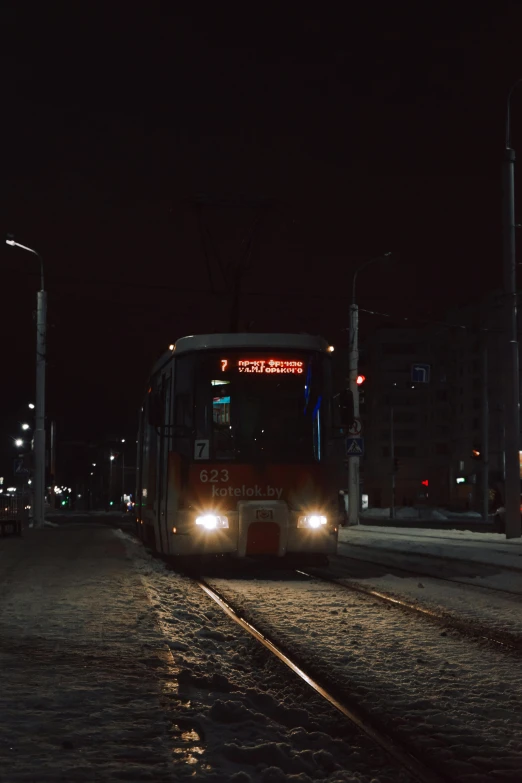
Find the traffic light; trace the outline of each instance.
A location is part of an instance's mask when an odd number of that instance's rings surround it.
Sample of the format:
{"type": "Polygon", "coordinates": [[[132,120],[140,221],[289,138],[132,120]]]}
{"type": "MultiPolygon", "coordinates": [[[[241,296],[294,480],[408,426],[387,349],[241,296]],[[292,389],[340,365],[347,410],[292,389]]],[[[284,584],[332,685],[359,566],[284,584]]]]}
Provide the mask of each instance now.
{"type": "Polygon", "coordinates": [[[427,487],[429,486],[429,480],[427,479],[421,481],[421,485],[427,487]]]}
{"type": "Polygon", "coordinates": [[[365,391],[363,385],[366,379],[366,376],[359,374],[356,379],[356,383],[358,387],[358,391],[359,405],[364,405],[365,401],[365,391]]]}

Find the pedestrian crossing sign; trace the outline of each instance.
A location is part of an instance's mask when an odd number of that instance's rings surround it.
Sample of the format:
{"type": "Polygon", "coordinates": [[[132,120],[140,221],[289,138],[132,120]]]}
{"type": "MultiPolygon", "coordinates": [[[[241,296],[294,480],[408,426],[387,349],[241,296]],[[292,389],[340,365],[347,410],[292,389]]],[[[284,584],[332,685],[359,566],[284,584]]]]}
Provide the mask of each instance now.
{"type": "Polygon", "coordinates": [[[350,437],[346,439],[346,455],[350,457],[351,456],[364,456],[364,439],[361,437],[350,437]]]}

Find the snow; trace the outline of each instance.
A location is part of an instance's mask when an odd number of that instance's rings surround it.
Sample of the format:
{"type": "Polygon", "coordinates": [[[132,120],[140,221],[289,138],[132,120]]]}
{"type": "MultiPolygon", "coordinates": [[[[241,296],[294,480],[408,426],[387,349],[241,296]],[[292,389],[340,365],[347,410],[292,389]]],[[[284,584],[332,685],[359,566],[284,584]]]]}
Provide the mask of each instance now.
{"type": "MultiPolygon", "coordinates": [[[[475,511],[451,512],[445,509],[441,509],[425,507],[395,507],[394,512],[396,520],[404,519],[421,520],[449,520],[456,521],[464,519],[482,520],[482,515],[475,511]]],[[[361,518],[387,519],[391,521],[390,512],[390,508],[384,508],[376,507],[363,510],[360,513],[361,518]]]]}
{"type": "MultiPolygon", "coordinates": [[[[405,783],[411,781],[385,755],[223,613],[193,581],[170,570],[130,535],[101,524],[78,524],[28,531],[22,539],[1,539],[0,550],[0,779],[8,781],[172,781],[191,776],[195,780],[274,783],[290,781],[405,783]]],[[[310,673],[318,675],[339,698],[348,695],[389,728],[419,748],[425,761],[466,783],[522,780],[522,659],[513,652],[467,637],[453,629],[363,595],[286,570],[274,572],[246,563],[225,577],[208,580],[275,642],[283,646],[310,673]]],[[[340,550],[350,556],[335,558],[333,569],[367,587],[390,592],[427,607],[494,630],[522,634],[519,597],[490,589],[507,577],[515,591],[522,588],[522,542],[494,534],[358,526],[341,531],[340,550]],[[432,576],[416,576],[395,570],[394,566],[433,568],[432,576]],[[444,581],[433,575],[444,561],[447,577],[467,582],[444,581]]]]}
{"type": "Polygon", "coordinates": [[[451,559],[464,559],[471,562],[497,565],[522,572],[522,539],[506,539],[505,534],[454,530],[444,530],[412,528],[406,529],[387,527],[360,525],[341,529],[339,533],[340,553],[348,554],[351,549],[358,546],[370,547],[374,550],[387,550],[408,555],[415,554],[451,559]]]}
{"type": "Polygon", "coordinates": [[[126,780],[169,780],[170,753],[167,716],[161,704],[162,693],[156,667],[162,668],[163,640],[149,613],[147,600],[127,558],[124,544],[108,530],[46,529],[27,531],[23,539],[3,538],[0,549],[0,776],[8,783],[19,781],[114,781],[121,778],[124,767],[126,780]]]}
{"type": "Polygon", "coordinates": [[[308,671],[314,672],[338,692],[349,695],[407,741],[413,741],[427,762],[444,768],[447,774],[464,781],[501,780],[520,781],[522,774],[522,660],[476,643],[456,633],[363,595],[346,592],[336,586],[301,577],[275,582],[245,577],[237,580],[211,579],[216,588],[271,639],[296,655],[308,671]]]}
{"type": "Polygon", "coordinates": [[[199,780],[217,770],[228,780],[282,783],[296,781],[407,781],[409,777],[393,768],[387,758],[299,680],[287,674],[286,669],[238,626],[226,617],[216,605],[209,601],[191,580],[166,571],[163,564],[150,558],[139,546],[134,551],[135,564],[143,580],[176,664],[183,715],[196,724],[205,738],[206,756],[210,769],[198,768],[199,780]]]}
{"type": "Polygon", "coordinates": [[[152,558],[134,538],[105,526],[85,524],[27,531],[23,539],[2,539],[0,551],[0,779],[10,783],[21,781],[172,781],[191,776],[196,780],[274,783],[321,781],[334,783],[410,783],[409,775],[397,770],[383,753],[335,712],[216,607],[192,581],[167,570],[163,563],[152,558]]]}

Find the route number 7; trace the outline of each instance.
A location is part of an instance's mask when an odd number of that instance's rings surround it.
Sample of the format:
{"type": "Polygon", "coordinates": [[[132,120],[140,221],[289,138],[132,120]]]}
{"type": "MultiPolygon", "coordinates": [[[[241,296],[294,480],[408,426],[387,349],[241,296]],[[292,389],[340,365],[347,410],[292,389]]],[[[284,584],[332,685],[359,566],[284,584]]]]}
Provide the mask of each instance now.
{"type": "Polygon", "coordinates": [[[196,440],[194,443],[194,460],[209,460],[209,440],[196,440]]]}

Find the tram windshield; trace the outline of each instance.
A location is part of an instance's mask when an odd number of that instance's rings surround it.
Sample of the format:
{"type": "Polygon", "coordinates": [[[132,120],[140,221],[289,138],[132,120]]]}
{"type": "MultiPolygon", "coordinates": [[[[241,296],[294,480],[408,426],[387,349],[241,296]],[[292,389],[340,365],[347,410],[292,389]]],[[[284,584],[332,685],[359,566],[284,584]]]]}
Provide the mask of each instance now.
{"type": "Polygon", "coordinates": [[[324,355],[317,353],[289,352],[249,352],[230,351],[199,360],[196,372],[198,389],[204,390],[207,411],[211,408],[211,415],[199,416],[198,437],[210,437],[212,457],[216,459],[243,461],[303,462],[320,461],[323,457],[324,430],[329,396],[325,392],[326,368],[324,355]]]}

